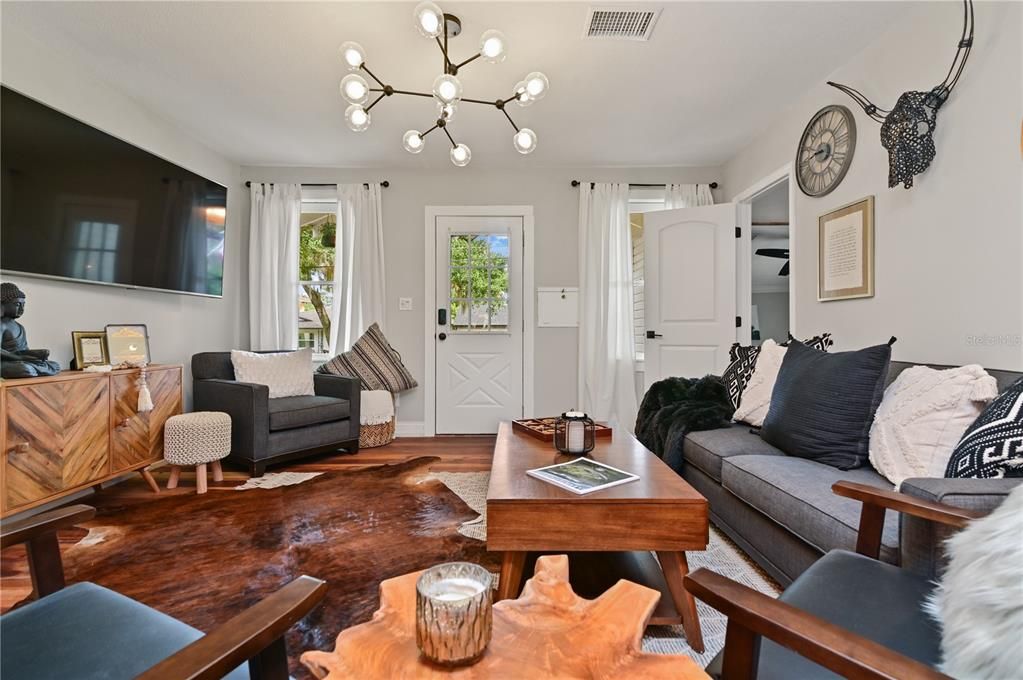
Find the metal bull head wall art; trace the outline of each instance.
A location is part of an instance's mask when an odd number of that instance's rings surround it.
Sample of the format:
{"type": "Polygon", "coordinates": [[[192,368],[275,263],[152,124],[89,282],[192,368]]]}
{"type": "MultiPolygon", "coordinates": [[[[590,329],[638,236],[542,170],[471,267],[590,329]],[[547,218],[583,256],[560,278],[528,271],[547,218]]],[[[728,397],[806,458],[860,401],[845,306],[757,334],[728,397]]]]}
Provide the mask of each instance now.
{"type": "Polygon", "coordinates": [[[935,155],[933,135],[936,125],[937,112],[948,98],[959,79],[972,48],[974,32],[973,0],[964,0],[963,30],[953,62],[944,80],[929,91],[907,91],[899,97],[893,109],[887,110],[879,108],[858,91],[846,85],[828,81],[828,84],[846,93],[873,119],[881,123],[881,143],[889,153],[889,168],[888,185],[890,189],[901,183],[907,190],[913,186],[914,176],[923,172],[928,168],[935,155]]]}

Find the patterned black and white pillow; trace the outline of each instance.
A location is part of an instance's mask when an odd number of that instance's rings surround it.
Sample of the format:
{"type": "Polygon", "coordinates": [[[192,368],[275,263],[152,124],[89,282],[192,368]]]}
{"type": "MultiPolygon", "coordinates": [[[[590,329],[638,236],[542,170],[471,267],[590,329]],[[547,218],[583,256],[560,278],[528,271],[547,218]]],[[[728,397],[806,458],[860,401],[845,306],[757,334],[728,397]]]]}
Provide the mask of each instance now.
{"type": "MultiPolygon", "coordinates": [[[[721,376],[728,390],[730,399],[733,407],[738,408],[741,399],[741,395],[753,374],[760,350],[760,346],[744,346],[734,342],[729,351],[730,363],[721,376]]],[[[826,352],[833,344],[830,333],[824,333],[803,341],[803,345],[826,352]]],[[[785,341],[781,346],[787,346],[793,337],[789,334],[789,340],[785,341]]]]}
{"type": "Polygon", "coordinates": [[[986,407],[963,435],[950,458],[945,474],[945,478],[988,478],[1023,477],[1023,378],[1019,378],[986,407]]]}

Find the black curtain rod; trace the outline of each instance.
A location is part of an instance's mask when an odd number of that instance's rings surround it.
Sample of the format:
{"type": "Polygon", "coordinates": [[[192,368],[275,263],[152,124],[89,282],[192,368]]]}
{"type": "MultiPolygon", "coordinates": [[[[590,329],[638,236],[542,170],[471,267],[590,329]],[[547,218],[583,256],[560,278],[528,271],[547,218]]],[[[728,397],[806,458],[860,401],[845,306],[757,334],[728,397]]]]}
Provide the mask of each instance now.
{"type": "MultiPolygon", "coordinates": [[[[337,185],[337,183],[302,183],[301,186],[306,187],[332,187],[337,185]]],[[[386,188],[390,186],[389,181],[385,180],[379,183],[382,187],[386,188]]],[[[252,181],[246,181],[244,185],[248,188],[251,187],[252,181]]],[[[363,183],[363,187],[369,187],[369,183],[363,183]]],[[[272,185],[274,183],[268,183],[272,185]]]]}
{"type": "MultiPolygon", "coordinates": [[[[659,187],[663,188],[667,185],[664,183],[655,184],[649,183],[629,183],[630,188],[634,187],[639,188],[648,187],[655,188],[659,187]]],[[[571,184],[573,187],[577,187],[581,184],[579,180],[572,180],[571,184]]],[[[708,186],[712,189],[718,188],[718,182],[711,182],[708,186]]],[[[591,182],[589,187],[592,189],[595,183],[591,182]]]]}

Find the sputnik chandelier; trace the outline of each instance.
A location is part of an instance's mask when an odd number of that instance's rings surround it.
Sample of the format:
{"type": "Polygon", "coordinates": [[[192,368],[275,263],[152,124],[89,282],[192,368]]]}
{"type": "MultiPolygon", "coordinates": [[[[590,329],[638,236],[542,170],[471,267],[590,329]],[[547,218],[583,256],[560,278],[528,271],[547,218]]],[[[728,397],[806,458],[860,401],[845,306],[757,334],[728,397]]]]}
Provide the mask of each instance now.
{"type": "Polygon", "coordinates": [[[367,68],[365,51],[359,43],[347,41],[338,48],[343,62],[351,72],[340,81],[341,95],[350,103],[345,112],[345,120],[351,131],[362,132],[370,127],[372,110],[382,99],[396,94],[432,98],[436,101],[438,116],[434,126],[423,132],[412,128],[403,134],[403,146],[409,153],[418,154],[425,148],[425,137],[436,130],[442,130],[451,144],[450,157],[453,164],[462,168],[470,162],[472,150],[465,144],[456,142],[448,126],[462,102],[492,106],[502,112],[515,131],[512,138],[513,147],[520,153],[529,154],[537,147],[537,136],[533,130],[517,126],[508,111],[508,104],[515,102],[521,106],[528,106],[545,96],[550,83],[544,73],[532,72],[516,85],[513,94],[507,99],[485,100],[462,97],[462,84],[457,77],[461,69],[478,59],[494,63],[502,62],[506,55],[506,42],[503,33],[493,29],[483,32],[479,42],[479,52],[459,63],[452,61],[448,49],[448,40],[462,32],[459,17],[443,13],[434,2],[423,1],[414,10],[415,25],[423,36],[435,40],[443,55],[443,73],[434,80],[431,93],[400,90],[386,84],[367,68]],[[376,83],[374,88],[358,71],[364,72],[376,83]],[[367,105],[375,92],[377,96],[367,105]]]}

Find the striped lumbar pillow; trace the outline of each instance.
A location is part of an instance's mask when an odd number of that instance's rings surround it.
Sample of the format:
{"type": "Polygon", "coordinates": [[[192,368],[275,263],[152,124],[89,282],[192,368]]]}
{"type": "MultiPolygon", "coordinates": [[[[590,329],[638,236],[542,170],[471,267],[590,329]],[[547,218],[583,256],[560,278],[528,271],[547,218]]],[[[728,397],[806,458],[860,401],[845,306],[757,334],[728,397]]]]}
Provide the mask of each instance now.
{"type": "Polygon", "coordinates": [[[362,390],[385,390],[395,393],[417,387],[418,383],[403,364],[399,353],[391,347],[378,325],[374,322],[353,346],[351,350],[338,355],[318,368],[316,372],[358,378],[362,381],[362,390]]]}

